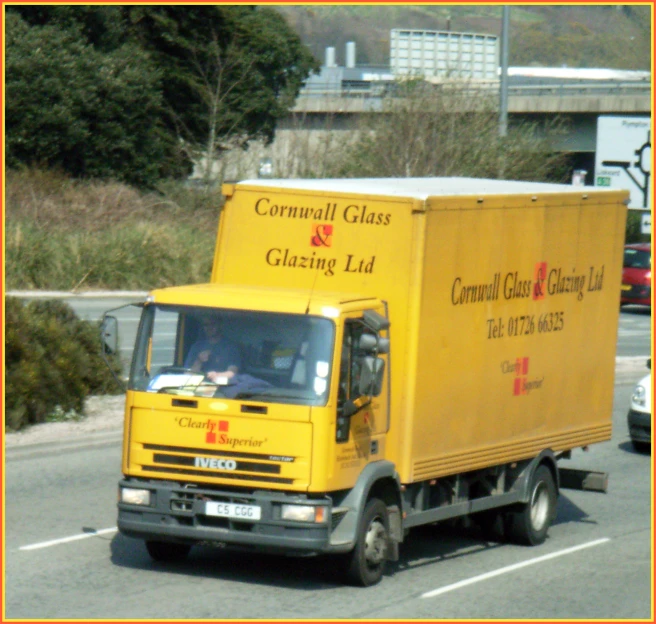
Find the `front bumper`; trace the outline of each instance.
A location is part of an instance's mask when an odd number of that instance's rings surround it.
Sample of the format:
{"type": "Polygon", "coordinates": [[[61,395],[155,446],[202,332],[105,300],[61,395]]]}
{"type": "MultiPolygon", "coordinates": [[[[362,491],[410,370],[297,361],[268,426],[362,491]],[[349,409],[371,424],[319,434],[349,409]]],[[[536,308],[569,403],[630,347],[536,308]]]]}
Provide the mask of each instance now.
{"type": "Polygon", "coordinates": [[[628,413],[627,420],[630,436],[633,441],[649,443],[651,442],[651,414],[646,412],[642,412],[631,409],[628,413]]]}
{"type": "Polygon", "coordinates": [[[631,304],[651,306],[651,286],[638,285],[632,284],[634,285],[622,285],[625,287],[631,286],[629,289],[621,291],[621,298],[620,300],[621,304],[631,304]]]}
{"type": "Polygon", "coordinates": [[[150,506],[135,505],[118,502],[118,529],[123,535],[147,540],[166,541],[191,544],[207,543],[215,545],[270,552],[302,555],[335,552],[339,550],[330,545],[331,532],[341,518],[332,514],[331,501],[328,497],[311,499],[295,494],[288,494],[269,491],[240,492],[215,490],[198,487],[186,487],[178,483],[134,480],[121,480],[118,487],[140,488],[149,489],[153,500],[150,506]],[[206,514],[206,505],[208,501],[260,506],[261,510],[261,519],[257,521],[212,516],[206,514]],[[327,518],[321,523],[299,522],[280,519],[281,504],[294,504],[328,506],[327,518]]]}

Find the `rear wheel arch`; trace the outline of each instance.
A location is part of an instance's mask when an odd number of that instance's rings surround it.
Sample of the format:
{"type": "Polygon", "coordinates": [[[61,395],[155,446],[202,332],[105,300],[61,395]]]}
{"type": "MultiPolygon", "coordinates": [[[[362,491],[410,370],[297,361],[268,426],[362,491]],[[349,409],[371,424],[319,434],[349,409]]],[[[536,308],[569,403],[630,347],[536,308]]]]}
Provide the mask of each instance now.
{"type": "Polygon", "coordinates": [[[551,449],[545,449],[536,457],[530,462],[524,471],[522,489],[522,501],[527,502],[530,496],[530,487],[535,473],[541,466],[545,466],[551,473],[554,483],[557,497],[559,495],[560,487],[560,481],[556,456],[551,449]]]}

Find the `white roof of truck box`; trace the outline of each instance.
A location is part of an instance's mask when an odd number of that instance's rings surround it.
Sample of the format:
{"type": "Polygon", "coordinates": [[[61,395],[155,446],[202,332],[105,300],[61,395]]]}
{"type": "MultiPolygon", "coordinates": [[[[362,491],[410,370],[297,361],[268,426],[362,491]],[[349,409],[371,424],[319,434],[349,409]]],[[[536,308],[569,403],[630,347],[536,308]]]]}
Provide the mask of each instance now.
{"type": "Polygon", "coordinates": [[[258,187],[262,188],[355,194],[397,196],[423,200],[433,196],[480,195],[573,193],[606,192],[618,189],[604,189],[563,184],[459,177],[423,177],[421,178],[346,178],[324,179],[256,179],[239,181],[236,186],[258,187]]]}

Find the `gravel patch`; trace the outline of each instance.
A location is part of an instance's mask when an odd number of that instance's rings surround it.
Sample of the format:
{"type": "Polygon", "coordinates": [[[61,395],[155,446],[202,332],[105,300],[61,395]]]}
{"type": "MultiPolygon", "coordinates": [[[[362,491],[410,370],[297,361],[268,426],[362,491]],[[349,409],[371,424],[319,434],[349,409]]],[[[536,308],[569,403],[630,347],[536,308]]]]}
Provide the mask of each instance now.
{"type": "Polygon", "coordinates": [[[90,434],[120,431],[123,425],[125,394],[106,396],[90,396],[85,403],[85,416],[79,421],[54,422],[38,424],[14,433],[5,433],[5,447],[11,447],[65,440],[90,434]]]}

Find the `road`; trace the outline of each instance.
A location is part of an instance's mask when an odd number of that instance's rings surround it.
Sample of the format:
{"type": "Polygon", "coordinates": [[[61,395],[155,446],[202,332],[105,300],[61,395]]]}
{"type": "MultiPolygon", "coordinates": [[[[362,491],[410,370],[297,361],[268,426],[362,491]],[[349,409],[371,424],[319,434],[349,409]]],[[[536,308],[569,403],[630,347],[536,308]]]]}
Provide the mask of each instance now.
{"type": "MultiPolygon", "coordinates": [[[[562,490],[556,522],[545,545],[529,548],[483,541],[473,528],[436,525],[412,531],[402,546],[401,557],[379,585],[366,589],[341,586],[329,559],[319,558],[298,559],[233,553],[202,547],[195,548],[186,562],[175,565],[153,564],[141,542],[116,534],[116,484],[120,475],[120,445],[116,442],[91,447],[84,443],[40,449],[7,449],[5,471],[5,617],[32,619],[195,619],[463,619],[651,619],[651,456],[633,452],[626,430],[626,412],[633,385],[647,370],[634,367],[616,377],[613,440],[574,452],[568,465],[609,471],[610,483],[608,494],[562,490]]],[[[651,316],[628,308],[621,315],[617,354],[623,357],[648,354],[651,316]]]]}
{"type": "Polygon", "coordinates": [[[617,356],[622,357],[649,354],[651,346],[650,344],[651,334],[651,309],[641,306],[626,306],[621,309],[618,336],[617,356]]]}

